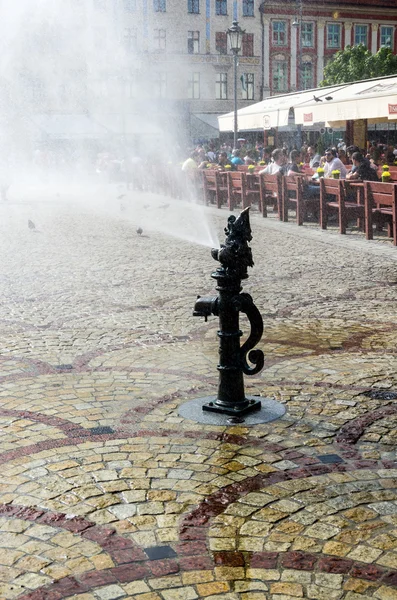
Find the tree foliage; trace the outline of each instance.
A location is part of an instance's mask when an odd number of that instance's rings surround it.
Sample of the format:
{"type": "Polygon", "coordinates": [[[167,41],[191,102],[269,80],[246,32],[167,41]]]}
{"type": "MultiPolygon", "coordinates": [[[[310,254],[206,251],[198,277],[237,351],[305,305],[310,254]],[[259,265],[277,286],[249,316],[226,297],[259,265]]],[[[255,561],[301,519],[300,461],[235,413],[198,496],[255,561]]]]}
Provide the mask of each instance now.
{"type": "Polygon", "coordinates": [[[324,69],[324,78],[319,86],[325,86],[352,82],[367,79],[390,75],[397,75],[397,55],[393,54],[392,50],[387,47],[380,48],[376,54],[372,54],[362,43],[356,46],[347,46],[344,50],[338,51],[324,69]]]}

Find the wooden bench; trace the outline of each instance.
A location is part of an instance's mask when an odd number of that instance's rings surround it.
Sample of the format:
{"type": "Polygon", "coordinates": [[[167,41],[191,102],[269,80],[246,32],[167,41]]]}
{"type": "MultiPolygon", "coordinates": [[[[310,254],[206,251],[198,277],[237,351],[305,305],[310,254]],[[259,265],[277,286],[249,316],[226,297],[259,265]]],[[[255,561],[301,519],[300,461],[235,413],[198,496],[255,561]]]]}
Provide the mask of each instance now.
{"type": "Polygon", "coordinates": [[[350,185],[346,180],[326,178],[320,178],[320,225],[323,230],[327,228],[328,215],[330,211],[338,212],[339,230],[341,234],[346,234],[347,225],[349,220],[353,218],[357,218],[359,226],[366,215],[363,203],[361,191],[359,185],[350,185]],[[329,200],[330,196],[336,198],[333,200],[329,200]]]}
{"type": "Polygon", "coordinates": [[[397,184],[393,183],[387,183],[367,181],[364,184],[365,225],[366,239],[373,239],[373,225],[374,221],[382,226],[386,221],[388,224],[388,235],[393,238],[393,244],[397,246],[397,184]]]}
{"type": "Polygon", "coordinates": [[[227,173],[228,197],[228,202],[229,210],[233,210],[236,205],[240,202],[243,209],[251,205],[252,201],[259,198],[259,194],[255,190],[250,188],[247,183],[247,173],[236,171],[227,173]]]}
{"type": "Polygon", "coordinates": [[[305,198],[304,196],[305,176],[299,175],[285,175],[282,179],[282,220],[286,222],[288,221],[288,207],[292,204],[296,211],[296,221],[299,226],[303,225],[304,218],[308,208],[314,205],[319,206],[319,198],[305,198]]]}
{"type": "Polygon", "coordinates": [[[205,202],[207,204],[213,203],[215,200],[217,208],[221,208],[222,204],[227,201],[228,194],[228,190],[226,186],[222,184],[222,179],[221,175],[218,170],[202,170],[203,184],[203,190],[205,202]]]}
{"type": "Polygon", "coordinates": [[[267,206],[269,205],[273,206],[273,210],[278,210],[279,219],[282,220],[282,176],[280,172],[272,175],[266,173],[259,175],[260,189],[260,208],[263,217],[267,217],[267,206]]]}

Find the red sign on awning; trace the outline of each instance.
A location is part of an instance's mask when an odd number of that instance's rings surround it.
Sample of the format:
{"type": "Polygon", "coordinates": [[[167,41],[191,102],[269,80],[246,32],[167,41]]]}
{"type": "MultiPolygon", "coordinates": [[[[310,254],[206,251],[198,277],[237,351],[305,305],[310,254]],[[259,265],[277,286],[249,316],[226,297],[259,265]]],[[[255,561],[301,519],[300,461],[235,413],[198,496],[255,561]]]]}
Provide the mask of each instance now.
{"type": "Polygon", "coordinates": [[[304,122],[312,122],[313,120],[313,113],[304,113],[303,118],[304,122]]]}
{"type": "Polygon", "coordinates": [[[389,114],[397,114],[397,104],[388,104],[388,108],[389,114]]]}

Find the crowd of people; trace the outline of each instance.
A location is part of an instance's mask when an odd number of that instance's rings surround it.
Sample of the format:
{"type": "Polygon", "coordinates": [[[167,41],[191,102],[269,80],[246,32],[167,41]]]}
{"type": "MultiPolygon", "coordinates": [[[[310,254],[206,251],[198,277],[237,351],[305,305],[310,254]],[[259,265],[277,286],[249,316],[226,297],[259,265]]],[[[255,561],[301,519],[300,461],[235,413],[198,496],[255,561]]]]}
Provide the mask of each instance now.
{"type": "MultiPolygon", "coordinates": [[[[282,174],[305,173],[307,168],[314,170],[320,169],[324,177],[332,177],[333,172],[338,171],[340,179],[379,180],[377,172],[381,165],[392,165],[397,164],[397,145],[383,145],[376,142],[368,143],[365,150],[353,145],[347,147],[341,139],[337,146],[329,147],[322,153],[318,152],[316,145],[304,146],[300,150],[294,149],[290,152],[285,148],[269,148],[257,143],[255,147],[247,145],[234,149],[225,145],[221,146],[218,151],[211,147],[207,149],[202,146],[196,147],[182,165],[182,171],[211,168],[237,170],[239,165],[253,165],[263,167],[258,173],[276,174],[279,170],[282,174]]],[[[314,172],[314,177],[318,176],[314,172]]]]}

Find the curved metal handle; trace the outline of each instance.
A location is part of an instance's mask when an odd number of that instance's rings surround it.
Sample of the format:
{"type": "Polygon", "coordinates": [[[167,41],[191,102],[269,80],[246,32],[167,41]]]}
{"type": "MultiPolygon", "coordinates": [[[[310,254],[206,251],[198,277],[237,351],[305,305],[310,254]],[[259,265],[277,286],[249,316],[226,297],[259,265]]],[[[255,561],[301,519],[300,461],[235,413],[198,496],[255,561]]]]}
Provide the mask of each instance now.
{"type": "Polygon", "coordinates": [[[237,309],[245,314],[249,320],[251,327],[250,335],[240,349],[240,356],[243,372],[247,375],[253,375],[259,372],[264,367],[264,353],[260,350],[251,350],[260,340],[263,333],[263,322],[262,317],[258,309],[254,303],[251,296],[246,293],[241,293],[236,297],[234,302],[237,309]],[[247,353],[249,361],[253,363],[256,367],[250,367],[246,359],[247,353]]]}

